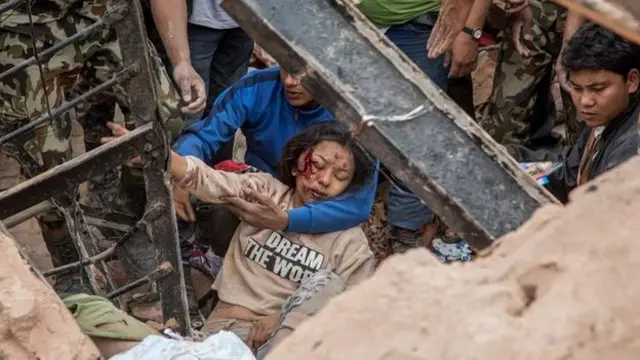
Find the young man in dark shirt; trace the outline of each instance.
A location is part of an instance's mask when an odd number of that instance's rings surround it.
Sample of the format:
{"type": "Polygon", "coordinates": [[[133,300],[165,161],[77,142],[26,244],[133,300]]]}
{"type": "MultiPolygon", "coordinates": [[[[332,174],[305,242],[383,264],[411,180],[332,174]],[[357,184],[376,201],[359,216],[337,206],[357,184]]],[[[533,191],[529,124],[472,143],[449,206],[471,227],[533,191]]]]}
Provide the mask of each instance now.
{"type": "Polygon", "coordinates": [[[522,147],[514,146],[506,147],[519,162],[542,161],[560,162],[562,167],[549,175],[549,189],[561,202],[568,202],[568,193],[576,187],[617,166],[639,152],[640,140],[638,121],[640,113],[640,48],[614,33],[595,24],[587,24],[579,29],[567,44],[561,56],[572,98],[580,116],[587,126],[576,145],[564,149],[560,154],[543,151],[531,151],[522,147]]]}

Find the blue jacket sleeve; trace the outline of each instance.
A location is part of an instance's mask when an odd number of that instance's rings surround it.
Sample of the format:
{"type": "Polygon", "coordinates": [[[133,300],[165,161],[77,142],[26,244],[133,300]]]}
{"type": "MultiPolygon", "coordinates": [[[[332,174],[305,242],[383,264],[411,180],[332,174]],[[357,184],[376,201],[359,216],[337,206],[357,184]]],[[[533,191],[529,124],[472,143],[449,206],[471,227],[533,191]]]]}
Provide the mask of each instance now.
{"type": "Polygon", "coordinates": [[[214,106],[208,116],[188,126],[176,140],[173,147],[174,151],[183,156],[193,156],[204,161],[206,163],[210,163],[221,145],[230,140],[234,135],[237,129],[241,128],[247,119],[249,110],[243,99],[250,98],[249,89],[242,87],[241,83],[237,83],[219,95],[214,104],[214,106]]]}
{"type": "Polygon", "coordinates": [[[293,232],[310,233],[325,233],[344,230],[357,226],[368,219],[370,213],[374,202],[379,170],[379,160],[376,164],[376,169],[370,182],[358,192],[346,194],[333,200],[315,204],[311,204],[288,210],[289,224],[287,231],[293,232]]]}

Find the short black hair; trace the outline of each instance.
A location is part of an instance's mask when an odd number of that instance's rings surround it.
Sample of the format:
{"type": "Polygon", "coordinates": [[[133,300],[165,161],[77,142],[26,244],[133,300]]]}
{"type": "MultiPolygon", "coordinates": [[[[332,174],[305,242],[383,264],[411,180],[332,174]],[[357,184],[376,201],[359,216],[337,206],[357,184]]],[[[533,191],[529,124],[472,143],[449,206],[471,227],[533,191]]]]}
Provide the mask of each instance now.
{"type": "Polygon", "coordinates": [[[567,43],[561,55],[561,59],[562,65],[566,72],[567,78],[571,72],[583,70],[604,70],[613,72],[619,74],[626,79],[629,73],[634,69],[640,68],[640,49],[634,44],[624,39],[615,33],[594,23],[589,23],[582,26],[567,43]]]}
{"type": "Polygon", "coordinates": [[[371,180],[375,165],[373,159],[350,132],[348,126],[338,121],[324,121],[315,124],[296,134],[286,145],[278,167],[278,177],[285,184],[290,187],[295,188],[295,177],[292,173],[292,170],[297,168],[299,157],[306,151],[322,141],[334,141],[347,149],[353,155],[354,163],[354,174],[347,191],[356,191],[364,186],[371,180]]]}

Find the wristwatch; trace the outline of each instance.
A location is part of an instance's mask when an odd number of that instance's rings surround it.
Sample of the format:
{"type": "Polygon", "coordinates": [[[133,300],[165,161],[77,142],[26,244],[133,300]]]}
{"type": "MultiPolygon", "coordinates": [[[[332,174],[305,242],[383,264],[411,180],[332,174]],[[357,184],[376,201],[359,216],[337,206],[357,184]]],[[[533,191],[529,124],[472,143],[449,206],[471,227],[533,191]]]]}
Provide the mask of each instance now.
{"type": "Polygon", "coordinates": [[[465,26],[463,29],[463,32],[467,34],[473,38],[474,40],[479,41],[483,34],[482,29],[476,28],[478,29],[472,29],[468,27],[465,26]]]}

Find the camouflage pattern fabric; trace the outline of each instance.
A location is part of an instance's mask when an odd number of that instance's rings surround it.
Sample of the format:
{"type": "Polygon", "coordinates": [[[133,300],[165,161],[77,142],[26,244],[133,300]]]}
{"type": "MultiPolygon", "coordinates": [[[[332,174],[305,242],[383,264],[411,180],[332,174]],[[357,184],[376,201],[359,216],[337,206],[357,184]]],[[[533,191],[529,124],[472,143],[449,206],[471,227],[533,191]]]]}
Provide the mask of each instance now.
{"type": "MultiPolygon", "coordinates": [[[[109,79],[122,68],[122,57],[115,33],[112,29],[106,28],[93,32],[80,41],[62,48],[50,60],[43,61],[44,81],[40,76],[36,63],[0,81],[0,124],[2,131],[9,131],[47,113],[47,93],[49,105],[53,108],[109,79]]],[[[57,0],[36,1],[33,6],[37,52],[42,51],[95,23],[110,10],[108,0],[67,1],[57,0]]],[[[111,134],[105,122],[112,121],[116,102],[124,113],[126,126],[132,129],[134,121],[129,115],[128,98],[123,87],[117,85],[75,109],[79,122],[83,125],[87,150],[98,147],[100,137],[111,134]]],[[[45,168],[50,168],[71,158],[70,138],[72,113],[65,113],[46,125],[39,127],[34,138],[28,139],[23,148],[45,168]]],[[[23,7],[5,13],[0,23],[0,69],[7,70],[33,55],[28,14],[23,7]]],[[[183,119],[179,109],[179,98],[160,59],[149,43],[152,61],[152,71],[160,116],[167,126],[170,138],[175,137],[182,128],[183,119]]],[[[114,170],[91,180],[90,187],[93,199],[100,200],[95,206],[107,206],[115,201],[119,177],[118,170],[114,170]]]]}
{"type": "MultiPolygon", "coordinates": [[[[479,123],[496,141],[503,144],[510,143],[525,144],[530,140],[531,130],[531,120],[534,113],[534,107],[538,99],[540,86],[550,86],[551,74],[554,70],[555,61],[559,55],[562,44],[561,25],[562,9],[553,2],[546,0],[529,0],[533,15],[534,24],[532,31],[533,38],[531,42],[526,42],[533,54],[528,58],[523,58],[516,50],[511,38],[511,27],[507,27],[504,32],[504,38],[501,44],[491,97],[485,108],[480,110],[479,123]]],[[[576,114],[568,94],[563,94],[563,103],[567,120],[568,139],[574,139],[579,133],[579,127],[576,121],[576,114]]]]}
{"type": "MultiPolygon", "coordinates": [[[[36,63],[0,80],[0,132],[6,133],[47,113],[48,107],[55,108],[68,100],[109,79],[123,67],[122,56],[115,32],[106,27],[84,37],[79,41],[62,48],[48,59],[42,59],[44,80],[36,63]]],[[[41,52],[94,24],[110,10],[109,0],[38,0],[32,4],[36,51],[41,52]]],[[[146,203],[139,170],[122,171],[114,169],[89,180],[89,202],[94,207],[128,212],[139,216],[146,203]]],[[[117,85],[74,109],[78,120],[83,125],[87,151],[99,146],[100,137],[111,134],[105,123],[113,120],[116,103],[122,109],[127,127],[132,128],[135,122],[129,114],[129,100],[123,86],[117,85]]],[[[68,112],[36,129],[34,137],[25,139],[24,150],[45,169],[53,167],[71,158],[71,120],[75,112],[68,112]]],[[[0,17],[0,72],[7,70],[34,55],[32,46],[28,12],[22,7],[6,11],[0,17]]],[[[153,78],[159,115],[167,127],[169,139],[176,137],[183,125],[183,118],[179,109],[179,97],[161,61],[149,42],[153,78]]],[[[61,214],[50,212],[39,219],[43,227],[50,223],[60,226],[64,219],[61,214]]],[[[67,236],[60,235],[56,237],[46,237],[45,241],[57,245],[61,236],[67,239],[64,245],[75,251],[74,245],[67,236]]],[[[140,230],[142,241],[147,253],[151,242],[140,230]]],[[[53,262],[61,264],[70,261],[62,257],[53,262]]],[[[150,256],[144,256],[148,260],[154,260],[152,247],[150,256]]],[[[145,268],[153,268],[152,264],[139,264],[145,268]]],[[[52,256],[56,257],[60,251],[53,251],[52,256]]]]}

